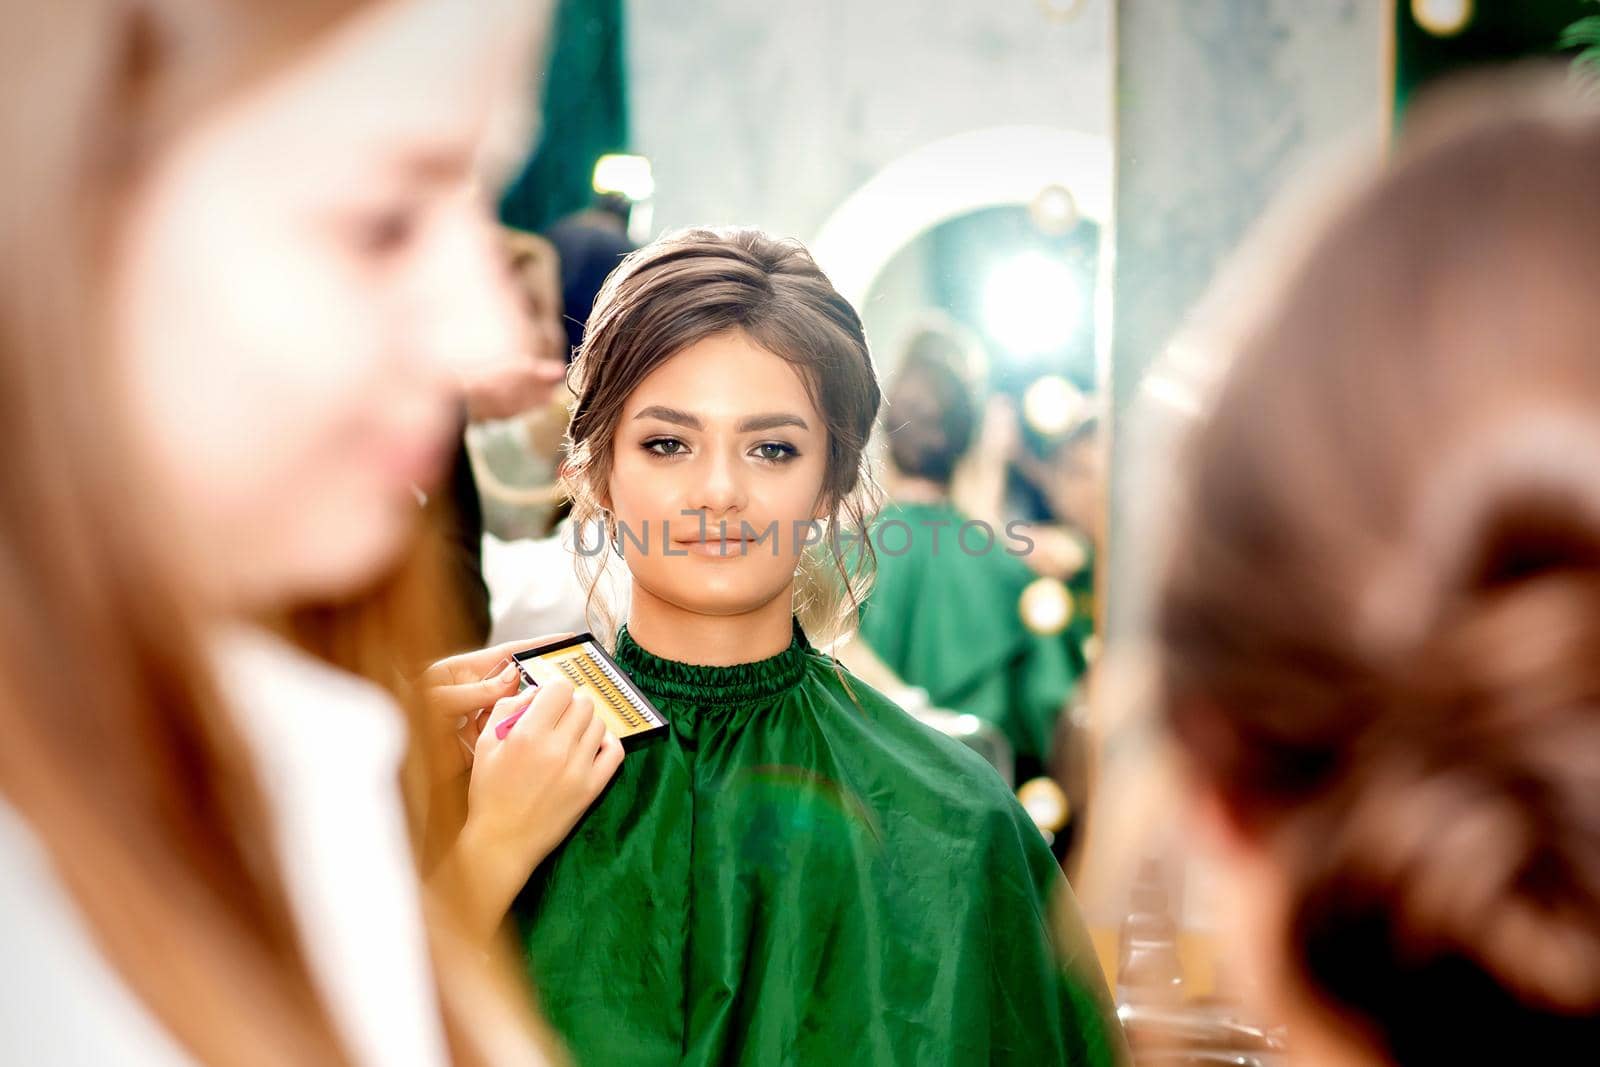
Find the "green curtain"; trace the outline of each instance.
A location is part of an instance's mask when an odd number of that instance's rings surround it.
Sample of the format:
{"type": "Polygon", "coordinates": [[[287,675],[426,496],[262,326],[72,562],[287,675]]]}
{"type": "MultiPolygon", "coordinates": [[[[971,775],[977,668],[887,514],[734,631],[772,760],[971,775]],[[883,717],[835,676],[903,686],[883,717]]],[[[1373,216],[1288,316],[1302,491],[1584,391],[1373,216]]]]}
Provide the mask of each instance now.
{"type": "Polygon", "coordinates": [[[563,216],[588,206],[593,196],[591,181],[595,163],[603,154],[628,151],[627,90],[623,0],[560,0],[555,13],[549,57],[540,76],[543,121],[539,143],[520,174],[507,187],[500,203],[500,217],[508,225],[531,231],[540,231],[563,216]]]}

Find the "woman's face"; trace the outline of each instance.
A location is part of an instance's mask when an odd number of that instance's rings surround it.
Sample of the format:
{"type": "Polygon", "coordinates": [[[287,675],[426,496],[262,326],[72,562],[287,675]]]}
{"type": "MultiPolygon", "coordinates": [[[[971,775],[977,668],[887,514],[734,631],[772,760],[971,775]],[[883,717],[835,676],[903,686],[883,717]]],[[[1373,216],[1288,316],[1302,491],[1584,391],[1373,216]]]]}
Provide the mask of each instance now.
{"type": "Polygon", "coordinates": [[[469,190],[476,140],[518,90],[543,10],[516,0],[385,0],[370,6],[309,44],[291,63],[209,111],[157,158],[137,190],[114,273],[115,324],[138,449],[168,530],[205,592],[230,609],[258,610],[351,591],[390,563],[418,520],[417,486],[431,488],[443,473],[456,429],[459,378],[472,363],[526,348],[522,323],[484,208],[469,190]]]}
{"type": "Polygon", "coordinates": [[[470,419],[474,421],[508,419],[548,405],[565,384],[567,339],[562,318],[559,273],[553,248],[534,254],[515,255],[509,269],[524,319],[525,349],[508,353],[509,359],[484,363],[462,380],[470,419]]]}
{"type": "Polygon", "coordinates": [[[533,335],[533,348],[537,358],[558,360],[563,366],[567,363],[567,340],[564,324],[559,265],[553,248],[549,254],[531,258],[524,263],[520,272],[526,312],[533,335]]]}
{"type": "Polygon", "coordinates": [[[711,336],[685,348],[651,373],[627,399],[615,436],[607,502],[619,526],[623,553],[639,595],[649,595],[697,615],[740,615],[792,595],[792,584],[805,539],[816,540],[811,521],[820,517],[827,448],[826,430],[798,371],[782,358],[756,345],[738,330],[711,336]]]}

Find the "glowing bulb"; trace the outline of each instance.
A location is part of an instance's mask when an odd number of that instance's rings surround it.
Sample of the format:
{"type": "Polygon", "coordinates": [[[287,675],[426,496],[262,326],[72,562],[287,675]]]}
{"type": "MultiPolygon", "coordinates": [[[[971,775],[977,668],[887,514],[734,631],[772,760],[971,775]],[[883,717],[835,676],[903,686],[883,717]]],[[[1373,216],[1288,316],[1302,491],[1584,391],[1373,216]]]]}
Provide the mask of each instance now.
{"type": "Polygon", "coordinates": [[[958,736],[975,736],[983,730],[983,721],[971,714],[961,714],[956,716],[952,726],[952,733],[958,736]]]}
{"type": "Polygon", "coordinates": [[[1080,217],[1076,200],[1071,191],[1065,185],[1051,184],[1042,188],[1034,198],[1029,207],[1030,216],[1036,227],[1046,234],[1062,235],[1073,229],[1080,217]]]}
{"type": "Polygon", "coordinates": [[[648,158],[636,155],[618,154],[608,154],[600,157],[596,163],[593,174],[592,182],[595,192],[619,194],[635,202],[647,200],[653,195],[655,186],[651,164],[648,158]]]}
{"type": "Polygon", "coordinates": [[[1040,6],[1046,16],[1054,21],[1068,21],[1077,17],[1083,11],[1085,0],[1038,0],[1040,6]]]}
{"type": "Polygon", "coordinates": [[[1039,828],[1051,834],[1058,832],[1065,826],[1071,813],[1071,805],[1065,793],[1052,778],[1040,777],[1029,780],[1017,789],[1017,800],[1039,828]]]}
{"type": "Polygon", "coordinates": [[[1032,631],[1043,636],[1050,636],[1061,632],[1072,618],[1073,610],[1071,594],[1060,580],[1048,577],[1040,577],[1031,582],[1024,590],[1019,600],[1019,611],[1023,622],[1032,631]]]}
{"type": "Polygon", "coordinates": [[[1035,355],[1060,349],[1068,342],[1080,325],[1085,295],[1081,277],[1064,261],[1041,253],[1031,252],[1017,255],[995,267],[984,287],[982,302],[985,323],[989,333],[1002,346],[1020,355],[1035,355]]]}
{"type": "Polygon", "coordinates": [[[1474,12],[1473,0],[1412,0],[1411,7],[1413,18],[1425,30],[1436,37],[1449,37],[1460,33],[1470,21],[1474,12]]]}
{"type": "Polygon", "coordinates": [[[1082,416],[1086,402],[1082,393],[1064,378],[1057,375],[1047,375],[1034,381],[1026,390],[1023,397],[1023,411],[1025,420],[1034,430],[1046,436],[1060,435],[1077,423],[1082,416]]]}

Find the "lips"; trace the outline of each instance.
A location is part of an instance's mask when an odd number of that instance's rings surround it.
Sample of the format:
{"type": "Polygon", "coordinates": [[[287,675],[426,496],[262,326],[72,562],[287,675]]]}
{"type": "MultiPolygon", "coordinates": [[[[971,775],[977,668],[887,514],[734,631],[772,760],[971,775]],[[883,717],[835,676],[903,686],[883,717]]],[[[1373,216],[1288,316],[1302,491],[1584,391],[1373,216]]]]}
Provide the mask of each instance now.
{"type": "Polygon", "coordinates": [[[749,541],[744,539],[731,538],[727,539],[711,539],[675,542],[680,548],[694,554],[716,558],[738,557],[746,554],[749,541]]]}

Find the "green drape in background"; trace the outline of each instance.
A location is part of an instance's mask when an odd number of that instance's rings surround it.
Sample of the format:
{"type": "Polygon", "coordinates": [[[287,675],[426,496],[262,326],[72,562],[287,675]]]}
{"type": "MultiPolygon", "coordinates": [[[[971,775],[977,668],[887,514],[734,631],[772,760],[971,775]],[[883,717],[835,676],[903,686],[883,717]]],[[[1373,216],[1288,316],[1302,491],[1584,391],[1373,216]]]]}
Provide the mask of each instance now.
{"type": "Polygon", "coordinates": [[[550,53],[541,79],[543,119],[539,143],[522,172],[508,186],[499,205],[502,222],[523,230],[539,231],[566,214],[588,207],[593,197],[591,180],[595,163],[601,155],[628,150],[627,88],[623,0],[560,0],[554,16],[550,53]]]}

